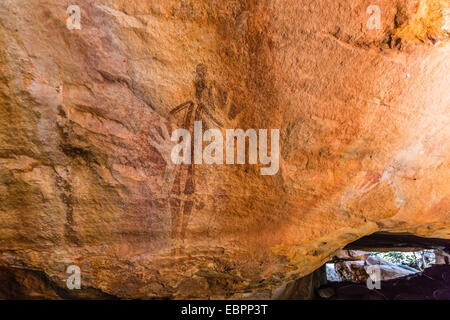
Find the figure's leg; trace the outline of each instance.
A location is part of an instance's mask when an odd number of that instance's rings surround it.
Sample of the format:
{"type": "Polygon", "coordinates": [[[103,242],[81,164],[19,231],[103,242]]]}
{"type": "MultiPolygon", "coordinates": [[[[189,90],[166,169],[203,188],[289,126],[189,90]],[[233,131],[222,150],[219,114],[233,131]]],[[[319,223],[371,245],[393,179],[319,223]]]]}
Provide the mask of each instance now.
{"type": "Polygon", "coordinates": [[[192,197],[195,193],[194,169],[194,165],[190,165],[187,173],[186,186],[185,184],[184,194],[188,199],[184,201],[184,205],[182,217],[182,221],[181,232],[180,237],[184,240],[185,235],[194,205],[194,201],[192,197]]]}
{"type": "Polygon", "coordinates": [[[182,203],[180,199],[181,191],[182,172],[183,170],[180,166],[176,170],[175,181],[174,179],[173,187],[171,191],[171,197],[169,198],[170,204],[170,209],[172,229],[171,236],[172,239],[176,239],[178,236],[178,231],[180,227],[180,212],[182,203]]]}
{"type": "MultiPolygon", "coordinates": [[[[189,216],[192,209],[192,205],[184,199],[186,195],[186,191],[192,189],[191,185],[192,183],[192,165],[184,166],[186,165],[181,165],[174,186],[174,191],[177,195],[176,207],[172,208],[172,219],[173,223],[172,230],[172,238],[175,242],[175,247],[174,254],[180,254],[181,243],[184,237],[184,217],[186,213],[189,216]],[[184,183],[183,199],[180,197],[182,185],[184,183]]],[[[182,110],[187,108],[183,123],[183,127],[191,132],[193,131],[192,125],[193,125],[192,117],[195,105],[191,100],[177,107],[170,112],[174,114],[182,110]]]]}

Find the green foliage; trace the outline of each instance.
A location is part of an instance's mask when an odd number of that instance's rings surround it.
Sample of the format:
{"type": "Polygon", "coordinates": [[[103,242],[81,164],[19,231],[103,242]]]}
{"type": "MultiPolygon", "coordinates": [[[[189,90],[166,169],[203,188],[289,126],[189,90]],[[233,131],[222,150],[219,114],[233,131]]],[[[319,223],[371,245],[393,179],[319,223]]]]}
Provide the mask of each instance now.
{"type": "Polygon", "coordinates": [[[421,250],[423,251],[411,252],[401,252],[397,251],[383,252],[376,252],[372,255],[378,256],[393,264],[401,264],[406,265],[419,270],[423,270],[426,267],[435,262],[433,250],[421,250]]]}

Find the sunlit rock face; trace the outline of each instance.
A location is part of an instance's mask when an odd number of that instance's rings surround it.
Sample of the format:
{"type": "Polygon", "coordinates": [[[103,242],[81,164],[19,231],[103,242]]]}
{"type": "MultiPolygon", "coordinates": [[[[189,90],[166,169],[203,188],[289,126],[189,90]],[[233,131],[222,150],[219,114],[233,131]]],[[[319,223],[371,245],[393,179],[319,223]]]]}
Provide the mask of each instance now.
{"type": "MultiPolygon", "coordinates": [[[[427,237],[450,238],[449,162],[450,48],[446,29],[448,1],[378,1],[380,28],[376,29],[376,10],[368,11],[371,1],[309,1],[299,0],[235,1],[79,0],[79,29],[67,2],[51,1],[2,0],[0,4],[0,267],[34,270],[55,287],[66,289],[67,266],[80,266],[82,291],[122,298],[217,298],[272,297],[273,290],[289,281],[311,273],[347,243],[377,231],[406,232],[427,237]],[[262,164],[208,165],[175,165],[168,160],[171,146],[164,132],[182,128],[192,131],[193,120],[202,120],[204,129],[280,129],[279,171],[273,175],[261,175],[262,164]]],[[[43,289],[38,296],[56,297],[43,289]]],[[[26,276],[21,278],[23,287],[29,283],[26,276]]]]}

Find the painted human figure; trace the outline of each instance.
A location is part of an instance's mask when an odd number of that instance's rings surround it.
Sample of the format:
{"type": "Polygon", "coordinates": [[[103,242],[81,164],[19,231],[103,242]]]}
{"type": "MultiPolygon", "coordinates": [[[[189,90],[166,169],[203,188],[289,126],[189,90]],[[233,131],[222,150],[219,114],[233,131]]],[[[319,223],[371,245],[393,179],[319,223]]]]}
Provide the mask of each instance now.
{"type": "MultiPolygon", "coordinates": [[[[168,207],[171,217],[172,230],[171,237],[175,242],[175,253],[179,253],[183,247],[183,243],[188,225],[195,203],[195,193],[196,189],[195,176],[195,163],[183,164],[176,166],[173,165],[170,158],[170,148],[172,144],[166,142],[170,140],[168,130],[163,124],[161,127],[162,137],[154,128],[152,131],[154,138],[148,142],[157,149],[162,155],[167,165],[165,175],[166,180],[168,183],[163,190],[166,194],[168,198],[168,207]]],[[[204,125],[208,128],[208,122],[212,122],[215,126],[222,127],[222,123],[213,116],[215,107],[211,100],[211,89],[207,85],[206,77],[207,69],[205,65],[199,64],[196,69],[196,77],[194,82],[195,90],[195,101],[186,101],[170,111],[169,115],[174,118],[176,114],[184,112],[182,128],[189,130],[192,137],[194,129],[194,121],[205,121],[204,125]]],[[[192,138],[191,153],[194,150],[192,138]]]]}

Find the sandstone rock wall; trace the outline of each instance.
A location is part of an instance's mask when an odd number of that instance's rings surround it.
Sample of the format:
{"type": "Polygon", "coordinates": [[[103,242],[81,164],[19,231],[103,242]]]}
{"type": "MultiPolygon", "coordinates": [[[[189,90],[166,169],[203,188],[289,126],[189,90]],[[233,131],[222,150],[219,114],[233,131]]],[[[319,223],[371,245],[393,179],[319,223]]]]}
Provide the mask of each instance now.
{"type": "Polygon", "coordinates": [[[271,298],[273,289],[314,271],[349,242],[377,231],[407,232],[426,237],[450,238],[449,158],[450,56],[448,34],[445,30],[447,1],[376,1],[381,10],[381,30],[366,28],[368,0],[344,1],[282,0],[170,1],[76,0],[81,10],[80,29],[67,29],[68,3],[59,1],[3,0],[0,4],[0,266],[12,270],[33,270],[44,274],[56,287],[65,287],[67,265],[75,264],[81,268],[83,288],[122,298],[248,297],[255,294],[271,298]],[[204,120],[205,126],[224,128],[280,128],[280,170],[275,176],[261,176],[258,165],[202,165],[174,167],[167,160],[166,149],[158,149],[156,135],[188,125],[185,112],[170,112],[184,102],[204,120]]]}

